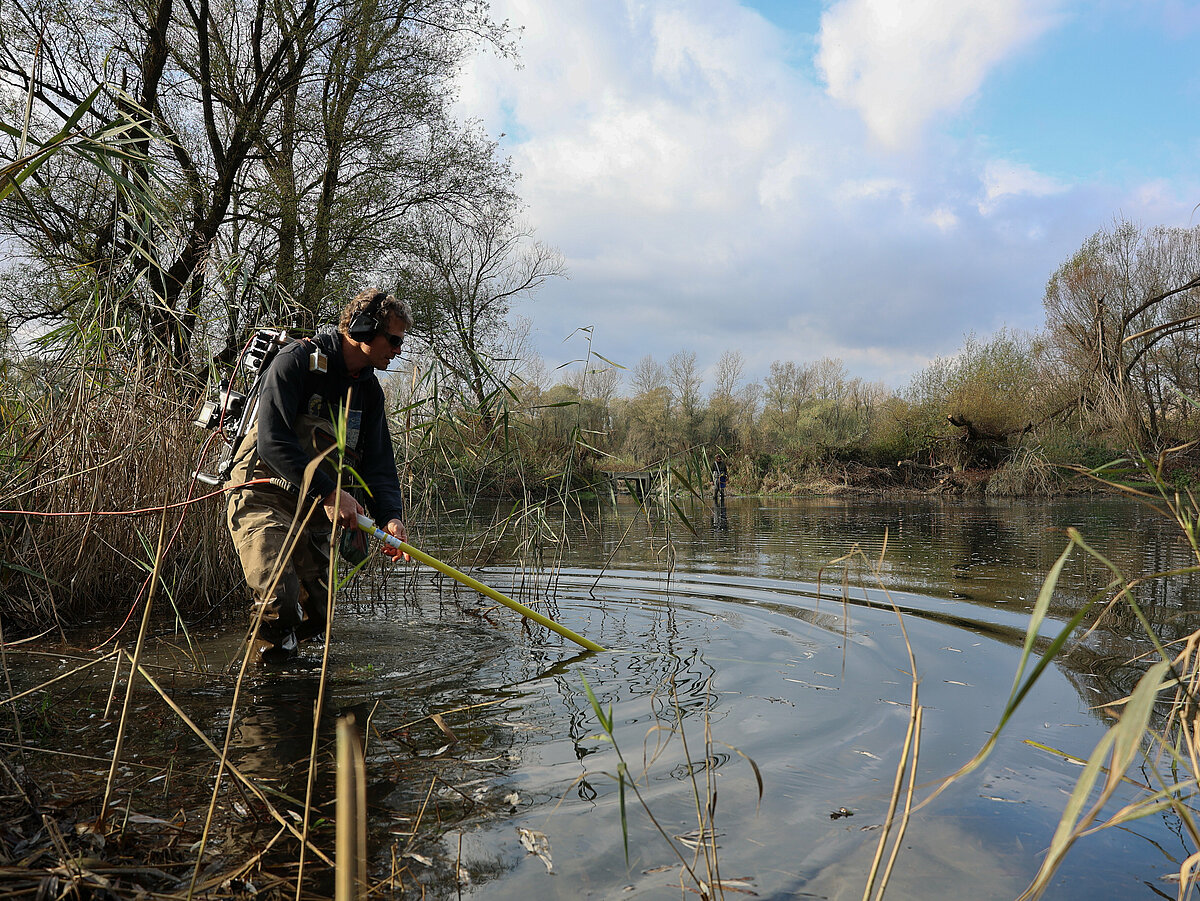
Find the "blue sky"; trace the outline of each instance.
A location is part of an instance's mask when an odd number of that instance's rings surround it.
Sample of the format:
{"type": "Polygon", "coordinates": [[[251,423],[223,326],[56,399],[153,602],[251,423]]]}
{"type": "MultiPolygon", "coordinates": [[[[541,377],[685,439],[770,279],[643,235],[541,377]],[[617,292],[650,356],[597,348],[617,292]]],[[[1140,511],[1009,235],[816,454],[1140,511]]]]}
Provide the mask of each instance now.
{"type": "Polygon", "coordinates": [[[593,348],[631,369],[647,353],[662,363],[678,350],[692,351],[707,372],[726,349],[742,352],[748,379],[762,378],[773,361],[841,358],[849,374],[899,387],[934,357],[953,353],[969,331],[983,338],[1000,328],[1039,329],[1045,280],[1086,237],[1122,215],[1146,225],[1199,225],[1200,77],[1189,52],[1200,35],[1200,3],[1171,0],[985,0],[830,0],[822,3],[755,0],[492,0],[495,14],[520,29],[520,65],[483,53],[464,71],[460,110],[498,135],[520,174],[528,224],[564,255],[571,277],[553,282],[516,310],[533,323],[533,345],[551,368],[577,357],[584,345],[566,336],[591,325],[593,348]]]}

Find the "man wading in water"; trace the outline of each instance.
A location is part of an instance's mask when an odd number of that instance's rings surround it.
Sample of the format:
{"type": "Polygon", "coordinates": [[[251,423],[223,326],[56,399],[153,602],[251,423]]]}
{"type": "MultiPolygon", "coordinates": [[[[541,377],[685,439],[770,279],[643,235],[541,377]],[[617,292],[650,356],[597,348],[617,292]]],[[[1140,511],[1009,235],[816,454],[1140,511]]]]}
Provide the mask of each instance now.
{"type": "Polygon", "coordinates": [[[725,502],[725,497],[727,478],[727,466],[723,458],[722,454],[718,452],[715,456],[712,465],[713,491],[714,501],[723,505],[725,502]]]}
{"type": "MultiPolygon", "coordinates": [[[[307,464],[334,444],[334,425],[346,403],[346,459],[371,490],[366,502],[376,522],[402,541],[408,537],[402,518],[402,499],[384,407],[384,397],[374,370],[384,370],[399,353],[405,332],[414,323],[408,305],[391,295],[371,289],[361,292],[343,309],[337,332],[294,342],[278,352],[263,377],[256,422],[246,433],[234,462],[231,479],[235,484],[265,477],[272,481],[233,490],[228,501],[227,522],[248,584],[253,593],[255,617],[262,608],[262,620],[255,642],[262,663],[283,663],[297,656],[298,643],[325,632],[328,592],[327,579],[332,526],[347,530],[342,539],[342,556],[365,555],[365,535],[357,530],[357,517],[364,508],[347,490],[337,488],[336,449],[313,472],[306,496],[299,497],[307,464]],[[312,503],[318,504],[289,559],[283,559],[288,534],[295,518],[302,522],[312,503]]],[[[384,545],[383,552],[396,561],[402,552],[384,545]]]]}

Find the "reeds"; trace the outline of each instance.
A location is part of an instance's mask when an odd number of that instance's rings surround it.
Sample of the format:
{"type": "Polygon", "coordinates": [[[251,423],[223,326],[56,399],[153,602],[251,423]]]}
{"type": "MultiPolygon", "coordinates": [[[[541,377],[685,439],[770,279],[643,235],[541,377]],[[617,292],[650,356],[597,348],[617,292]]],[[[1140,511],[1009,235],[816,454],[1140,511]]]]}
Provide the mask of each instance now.
{"type": "Polygon", "coordinates": [[[201,494],[189,475],[199,446],[195,429],[190,423],[197,387],[177,372],[155,366],[147,356],[121,350],[105,340],[104,332],[110,321],[107,301],[96,293],[92,321],[61,332],[29,366],[36,367],[21,383],[8,380],[10,414],[0,425],[0,534],[7,548],[2,575],[5,587],[0,605],[7,621],[24,628],[84,623],[100,610],[131,615],[149,590],[159,521],[167,504],[167,549],[158,566],[159,586],[181,625],[183,612],[213,605],[232,591],[231,547],[221,528],[213,528],[218,500],[194,500],[201,494]]]}
{"type": "MultiPolygon", "coordinates": [[[[126,756],[140,728],[132,700],[138,686],[149,687],[174,716],[173,728],[193,734],[214,758],[214,771],[201,779],[211,778],[211,796],[199,820],[200,837],[169,855],[177,860],[191,856],[191,879],[174,880],[160,873],[135,882],[130,895],[153,897],[168,893],[173,897],[236,897],[240,886],[251,884],[251,878],[285,889],[297,899],[311,895],[312,878],[306,874],[316,861],[318,881],[334,867],[334,860],[312,833],[318,818],[316,784],[320,752],[318,743],[328,667],[335,598],[351,574],[337,571],[336,540],[331,547],[326,640],[322,657],[318,693],[311,711],[312,734],[301,817],[279,808],[270,789],[240,770],[231,756],[231,746],[254,646],[248,639],[225,719],[223,745],[216,744],[141,660],[160,580],[153,578],[142,609],[141,626],[133,653],[119,652],[112,684],[116,694],[122,659],[129,664],[123,702],[115,706],[111,697],[106,712],[119,705],[115,742],[97,816],[84,826],[77,824],[71,834],[95,836],[102,845],[109,838],[131,839],[126,830],[131,799],[124,801],[124,816],[115,799],[124,793],[132,797],[126,756]],[[229,793],[271,817],[278,827],[266,845],[244,860],[223,862],[207,852],[211,838],[220,831],[219,823],[227,816],[229,793]],[[284,838],[296,842],[298,856],[283,866],[284,877],[269,872],[265,858],[284,838]]],[[[358,776],[346,790],[354,795],[340,818],[336,889],[339,898],[357,898],[366,896],[365,777],[361,747],[356,760],[338,771],[358,776]]],[[[63,842],[57,842],[58,865],[67,867],[73,890],[78,892],[105,885],[116,898],[121,896],[103,874],[113,867],[101,858],[82,868],[70,868],[77,855],[63,842]]],[[[159,532],[153,556],[156,577],[166,549],[170,512],[160,505],[159,532]]],[[[45,694],[57,680],[79,674],[79,669],[20,694],[12,694],[0,704],[12,708],[31,693],[45,694]]],[[[45,879],[45,870],[35,867],[23,868],[17,876],[35,883],[45,879]]],[[[43,816],[39,803],[30,793],[23,794],[30,816],[43,816]]],[[[46,749],[26,748],[24,739],[18,738],[18,752],[43,753],[46,749]]],[[[308,522],[298,513],[294,534],[298,535],[308,522]]],[[[199,659],[190,660],[196,676],[204,672],[199,659]]],[[[340,458],[345,436],[341,429],[337,448],[340,458]]],[[[431,715],[445,731],[451,730],[437,714],[431,715]]],[[[290,549],[278,563],[277,573],[285,565],[290,549]]],[[[393,875],[403,885],[403,869],[393,875]]],[[[90,666],[114,656],[110,654],[96,659],[90,666]]],[[[11,776],[14,786],[21,787],[20,777],[11,776]]],[[[180,670],[175,678],[190,674],[180,670]]]]}
{"type": "Polygon", "coordinates": [[[1164,451],[1156,460],[1143,457],[1118,462],[1087,473],[1111,488],[1124,491],[1176,522],[1196,564],[1166,571],[1134,574],[1124,572],[1075,529],[1067,529],[1068,543],[1045,579],[1033,609],[1012,690],[995,730],[980,751],[921,804],[927,804],[949,785],[977,769],[990,754],[1004,728],[1043,675],[1076,642],[1116,607],[1128,612],[1153,650],[1142,658],[1130,661],[1142,671],[1131,693],[1103,706],[1116,718],[1084,763],[1036,876],[1020,898],[1025,901],[1043,897],[1072,846],[1092,833],[1156,814],[1173,813],[1180,825],[1180,839],[1190,851],[1178,866],[1178,901],[1191,897],[1200,879],[1200,818],[1194,804],[1200,784],[1200,630],[1170,645],[1164,644],[1138,602],[1139,590],[1152,581],[1177,578],[1200,572],[1200,504],[1193,493],[1170,491],[1163,473],[1171,455],[1190,446],[1164,451]],[[1109,581],[1046,642],[1040,638],[1061,573],[1070,555],[1083,552],[1109,572],[1109,581]],[[1141,796],[1114,810],[1112,804],[1121,785],[1142,788],[1141,796]],[[1137,765],[1147,781],[1131,779],[1125,774],[1137,765]]]}
{"type": "MultiPolygon", "coordinates": [[[[710,717],[711,701],[711,681],[706,683],[703,725],[703,756],[699,760],[692,754],[672,672],[670,686],[671,722],[657,723],[648,730],[644,743],[641,772],[631,768],[617,740],[612,705],[605,712],[586,677],[581,677],[586,697],[602,731],[601,738],[612,746],[617,759],[616,771],[604,773],[617,784],[617,806],[627,864],[630,857],[629,847],[630,827],[627,791],[632,792],[638,806],[680,865],[681,889],[694,892],[706,901],[725,897],[725,889],[745,893],[744,880],[726,881],[721,878],[717,823],[717,791],[710,717]],[[642,785],[649,785],[652,766],[676,739],[680,743],[688,776],[696,828],[690,832],[678,834],[668,830],[642,793],[642,785]]],[[[757,803],[761,802],[764,788],[762,775],[754,760],[732,745],[726,745],[745,760],[752,769],[758,789],[757,803]]],[[[577,783],[594,773],[578,777],[577,783]]]]}

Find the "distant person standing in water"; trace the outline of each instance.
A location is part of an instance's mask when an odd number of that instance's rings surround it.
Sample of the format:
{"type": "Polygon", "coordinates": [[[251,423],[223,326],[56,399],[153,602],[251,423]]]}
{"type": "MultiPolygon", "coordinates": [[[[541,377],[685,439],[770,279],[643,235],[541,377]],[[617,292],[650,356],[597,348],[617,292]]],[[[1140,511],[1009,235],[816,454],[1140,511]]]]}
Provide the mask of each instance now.
{"type": "Polygon", "coordinates": [[[725,503],[725,497],[727,477],[727,467],[722,455],[720,452],[715,454],[712,465],[713,491],[714,501],[721,504],[725,503]]]}
{"type": "MultiPolygon", "coordinates": [[[[359,293],[343,310],[337,331],[290,344],[273,358],[263,378],[257,420],[247,433],[236,458],[232,474],[235,484],[263,478],[270,482],[244,486],[231,492],[227,509],[228,526],[261,619],[255,642],[262,663],[284,663],[296,656],[299,643],[324,632],[329,588],[327,581],[332,528],[341,527],[347,539],[363,536],[357,529],[357,515],[364,512],[363,505],[342,486],[327,451],[334,446],[338,419],[345,415],[346,459],[371,492],[366,502],[376,520],[394,537],[407,541],[401,493],[385,411],[384,395],[374,371],[384,371],[398,354],[413,317],[407,304],[384,292],[371,289],[359,293]],[[294,519],[302,522],[311,504],[317,506],[290,554],[286,550],[294,519]],[[305,496],[300,495],[309,462],[324,457],[312,472],[305,496]]],[[[386,545],[383,552],[395,559],[402,554],[386,545]]],[[[343,543],[343,556],[355,554],[343,543]]],[[[356,550],[365,556],[365,541],[356,550]]]]}

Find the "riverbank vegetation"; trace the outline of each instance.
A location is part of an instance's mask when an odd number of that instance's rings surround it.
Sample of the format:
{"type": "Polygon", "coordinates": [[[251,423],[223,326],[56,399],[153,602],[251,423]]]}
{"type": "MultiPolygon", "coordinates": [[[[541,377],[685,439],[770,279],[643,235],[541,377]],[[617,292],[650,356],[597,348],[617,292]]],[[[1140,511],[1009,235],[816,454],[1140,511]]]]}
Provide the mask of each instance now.
{"type": "MultiPolygon", "coordinates": [[[[106,603],[114,590],[138,596],[149,565],[150,521],[107,514],[154,509],[201,494],[192,476],[205,436],[188,424],[259,327],[286,326],[299,336],[328,321],[364,279],[387,285],[411,300],[417,319],[406,369],[389,377],[398,447],[414,520],[479,496],[512,497],[531,506],[610,486],[610,472],[673,471],[679,488],[702,491],[714,453],[725,454],[731,494],[901,488],[1011,495],[1061,490],[1070,465],[1097,466],[1132,452],[1153,454],[1188,443],[1196,426],[1200,229],[1144,228],[1120,219],[1100,229],[1048,278],[1043,331],[966,337],[956,354],[937,359],[895,390],[854,376],[840,359],[807,357],[772,362],[762,379],[749,379],[743,354],[729,350],[707,371],[686,347],[665,360],[610,361],[582,327],[580,364],[551,374],[530,350],[509,305],[567,271],[560,255],[522,224],[514,174],[489,137],[449,113],[456,67],[468,51],[512,52],[508,31],[481,7],[443,0],[346,6],[313,0],[298,10],[241,9],[219,21],[189,7],[60,17],[18,2],[0,39],[0,76],[6,83],[9,157],[0,189],[0,240],[15,251],[0,278],[0,510],[0,536],[12,550],[0,574],[15,622],[70,621],[106,603]],[[242,59],[244,33],[259,34],[255,51],[242,59]]],[[[165,566],[171,597],[218,599],[236,591],[216,499],[170,509],[172,548],[165,566]]],[[[1185,487],[1197,471],[1189,452],[1175,451],[1165,477],[1185,487]]]]}
{"type": "MultiPolygon", "coordinates": [[[[563,439],[577,429],[605,456],[604,468],[633,469],[701,447],[723,451],[730,462],[730,489],[738,493],[773,493],[843,485],[871,487],[907,485],[998,494],[1040,493],[1062,487],[1066,466],[1095,467],[1132,452],[1153,454],[1191,442],[1196,430],[1200,372],[1196,365],[1200,318],[1200,229],[1144,228],[1119,219],[1096,232],[1050,276],[1044,299],[1046,327],[1035,335],[1003,329],[989,337],[967,336],[956,354],[934,360],[897,391],[854,377],[839,359],[775,361],[760,382],[744,378],[745,361],[739,351],[726,352],[709,375],[705,394],[694,354],[682,349],[663,365],[647,356],[622,375],[627,391],[619,393],[617,371],[602,364],[581,369],[565,382],[547,387],[534,379],[521,385],[528,418],[540,440],[563,439]]],[[[1186,486],[1195,478],[1197,458],[1181,449],[1171,456],[1166,476],[1173,485],[1186,486]]]]}

